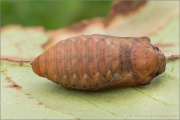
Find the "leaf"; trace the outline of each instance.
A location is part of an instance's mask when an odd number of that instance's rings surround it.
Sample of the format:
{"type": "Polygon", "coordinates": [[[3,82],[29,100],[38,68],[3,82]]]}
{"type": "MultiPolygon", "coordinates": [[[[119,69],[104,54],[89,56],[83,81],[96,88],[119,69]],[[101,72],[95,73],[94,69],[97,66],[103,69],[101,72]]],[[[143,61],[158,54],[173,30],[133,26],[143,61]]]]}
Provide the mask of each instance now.
{"type": "Polygon", "coordinates": [[[160,31],[159,31],[155,34],[150,37],[153,41],[151,42],[157,45],[155,46],[158,46],[166,56],[168,56],[174,54],[179,54],[179,29],[177,25],[178,25],[179,21],[179,16],[177,16],[166,25],[166,27],[160,31]]]}
{"type": "Polygon", "coordinates": [[[2,32],[1,37],[2,41],[1,42],[2,46],[1,47],[1,56],[5,57],[9,57],[25,59],[33,59],[38,55],[43,52],[43,50],[41,46],[47,42],[49,38],[49,35],[47,35],[42,27],[30,27],[24,28],[18,25],[10,25],[5,27],[0,31],[2,32]]]}
{"type": "Polygon", "coordinates": [[[142,116],[146,116],[142,118],[159,118],[174,119],[179,117],[179,84],[179,80],[178,76],[179,70],[179,61],[177,60],[167,64],[166,72],[163,74],[155,78],[150,85],[142,87],[121,88],[113,90],[100,92],[87,92],[69,89],[65,89],[43,78],[36,76],[32,71],[30,65],[19,66],[17,63],[1,62],[2,70],[1,82],[2,98],[2,108],[4,108],[1,113],[3,119],[34,119],[32,118],[41,119],[49,119],[62,118],[75,119],[79,118],[84,119],[90,119],[94,118],[99,119],[114,119],[125,118],[132,119],[136,118],[140,119],[142,116]],[[22,87],[19,89],[13,88],[7,88],[7,84],[8,85],[13,83],[8,81],[9,79],[22,87]]]}
{"type": "MultiPolygon", "coordinates": [[[[146,86],[121,88],[98,92],[88,92],[70,89],[65,89],[44,78],[38,76],[34,74],[30,65],[28,64],[21,64],[13,62],[1,61],[1,118],[4,119],[94,119],[92,118],[101,119],[179,119],[179,60],[167,61],[166,71],[154,79],[151,84],[146,86]]],[[[133,13],[129,12],[126,14],[119,13],[112,18],[118,20],[115,22],[111,22],[108,24],[116,24],[117,22],[121,24],[121,26],[111,29],[114,30],[116,35],[122,35],[123,31],[125,35],[137,35],[142,32],[143,36],[147,32],[153,43],[157,45],[166,55],[178,54],[179,32],[179,16],[174,16],[177,7],[175,4],[178,2],[158,2],[152,1],[147,4],[133,13]],[[160,24],[161,27],[155,30],[153,28],[160,24]],[[165,21],[162,27],[160,21],[165,21]],[[149,17],[145,14],[154,15],[149,17]],[[158,13],[164,14],[160,17],[158,13]],[[144,30],[146,25],[148,30],[144,30]],[[118,29],[121,34],[118,34],[118,29]],[[132,23],[129,21],[136,21],[132,23]],[[141,18],[145,18],[142,21],[141,18]],[[144,20],[146,18],[149,20],[144,20]]],[[[55,31],[46,32],[41,28],[26,28],[18,26],[8,27],[3,28],[1,32],[2,50],[1,57],[8,57],[22,59],[33,59],[38,55],[44,51],[42,47],[46,42],[46,46],[51,46],[56,42],[64,38],[80,34],[92,34],[91,30],[94,32],[107,34],[102,19],[96,18],[94,21],[86,26],[89,26],[77,31],[67,28],[55,31]]]]}

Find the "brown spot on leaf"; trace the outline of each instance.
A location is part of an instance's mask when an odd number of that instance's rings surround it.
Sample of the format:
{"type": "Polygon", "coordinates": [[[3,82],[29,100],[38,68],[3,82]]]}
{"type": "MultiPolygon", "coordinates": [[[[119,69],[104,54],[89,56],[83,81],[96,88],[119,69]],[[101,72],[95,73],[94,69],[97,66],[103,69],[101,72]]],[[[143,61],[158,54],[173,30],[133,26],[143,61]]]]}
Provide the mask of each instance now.
{"type": "Polygon", "coordinates": [[[38,101],[38,105],[43,105],[43,103],[39,102],[38,101]]]}
{"type": "Polygon", "coordinates": [[[13,82],[10,77],[6,77],[5,80],[5,81],[9,83],[12,82],[13,82]]]}
{"type": "Polygon", "coordinates": [[[93,18],[95,19],[88,20],[84,20],[76,24],[75,24],[72,26],[66,29],[69,31],[74,31],[78,32],[82,31],[88,26],[96,23],[100,23],[104,25],[106,22],[106,20],[102,18],[93,18]]]}
{"type": "Polygon", "coordinates": [[[4,87],[7,88],[13,88],[20,89],[21,87],[21,86],[17,84],[13,81],[12,81],[10,77],[6,77],[5,80],[6,82],[11,83],[13,83],[4,87]]]}
{"type": "Polygon", "coordinates": [[[28,93],[24,94],[29,96],[31,94],[28,93]]]}
{"type": "Polygon", "coordinates": [[[173,60],[180,59],[180,55],[172,55],[167,57],[166,58],[167,61],[173,60]]]}
{"type": "Polygon", "coordinates": [[[109,18],[110,20],[116,16],[119,15],[126,15],[130,13],[131,12],[133,12],[137,10],[141,7],[145,5],[147,2],[146,0],[141,0],[143,1],[117,1],[113,3],[109,16],[109,18]]]}
{"type": "Polygon", "coordinates": [[[155,46],[160,47],[171,47],[176,45],[172,43],[161,43],[159,42],[155,44],[155,46]]]}
{"type": "Polygon", "coordinates": [[[21,86],[15,83],[13,83],[10,85],[4,86],[7,88],[11,88],[20,89],[21,87],[21,86]]]}

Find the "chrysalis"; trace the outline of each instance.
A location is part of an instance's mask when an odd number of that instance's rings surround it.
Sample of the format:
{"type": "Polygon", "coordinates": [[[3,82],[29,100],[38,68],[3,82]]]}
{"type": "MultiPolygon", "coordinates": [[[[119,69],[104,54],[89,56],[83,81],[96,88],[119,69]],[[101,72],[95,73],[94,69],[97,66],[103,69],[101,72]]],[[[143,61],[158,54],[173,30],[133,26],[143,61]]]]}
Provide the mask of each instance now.
{"type": "Polygon", "coordinates": [[[105,89],[109,88],[131,86],[135,86],[146,85],[150,83],[152,79],[165,71],[166,61],[164,54],[156,47],[151,44],[149,37],[117,37],[102,35],[95,34],[93,35],[83,35],[66,39],[57,43],[48,50],[36,58],[33,63],[32,66],[33,71],[38,75],[46,78],[66,88],[72,88],[86,90],[92,90],[92,91],[105,89]]]}

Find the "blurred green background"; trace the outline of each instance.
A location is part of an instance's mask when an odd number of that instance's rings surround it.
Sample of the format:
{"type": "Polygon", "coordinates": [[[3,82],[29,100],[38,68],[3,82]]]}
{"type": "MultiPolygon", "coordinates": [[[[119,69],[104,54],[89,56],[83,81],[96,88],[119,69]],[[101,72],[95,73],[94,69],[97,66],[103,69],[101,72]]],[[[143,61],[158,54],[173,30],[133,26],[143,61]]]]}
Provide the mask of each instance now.
{"type": "Polygon", "coordinates": [[[42,26],[47,29],[55,29],[69,26],[84,19],[87,19],[97,17],[105,17],[108,15],[111,4],[112,1],[81,1],[83,0],[77,1],[64,1],[66,0],[60,1],[52,1],[48,0],[50,1],[1,1],[1,26],[3,26],[11,24],[19,24],[25,26],[42,26]]]}

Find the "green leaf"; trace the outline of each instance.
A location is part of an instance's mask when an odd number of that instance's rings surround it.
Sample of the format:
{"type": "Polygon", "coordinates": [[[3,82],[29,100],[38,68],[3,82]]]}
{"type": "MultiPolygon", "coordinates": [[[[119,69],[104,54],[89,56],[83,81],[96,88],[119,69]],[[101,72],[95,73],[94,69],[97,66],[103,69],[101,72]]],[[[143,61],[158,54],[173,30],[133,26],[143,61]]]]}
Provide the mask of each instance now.
{"type": "Polygon", "coordinates": [[[157,32],[156,34],[151,36],[150,38],[151,38],[152,43],[156,44],[162,51],[166,56],[169,56],[173,54],[175,55],[179,54],[179,31],[180,33],[178,25],[179,23],[179,16],[177,16],[173,18],[162,30],[157,32]]]}
{"type": "Polygon", "coordinates": [[[3,29],[2,28],[1,41],[1,56],[25,59],[32,59],[36,56],[43,52],[43,50],[41,46],[47,42],[49,38],[49,36],[45,32],[42,27],[30,28],[24,28],[20,26],[16,25],[12,26],[8,26],[3,29]]]}

